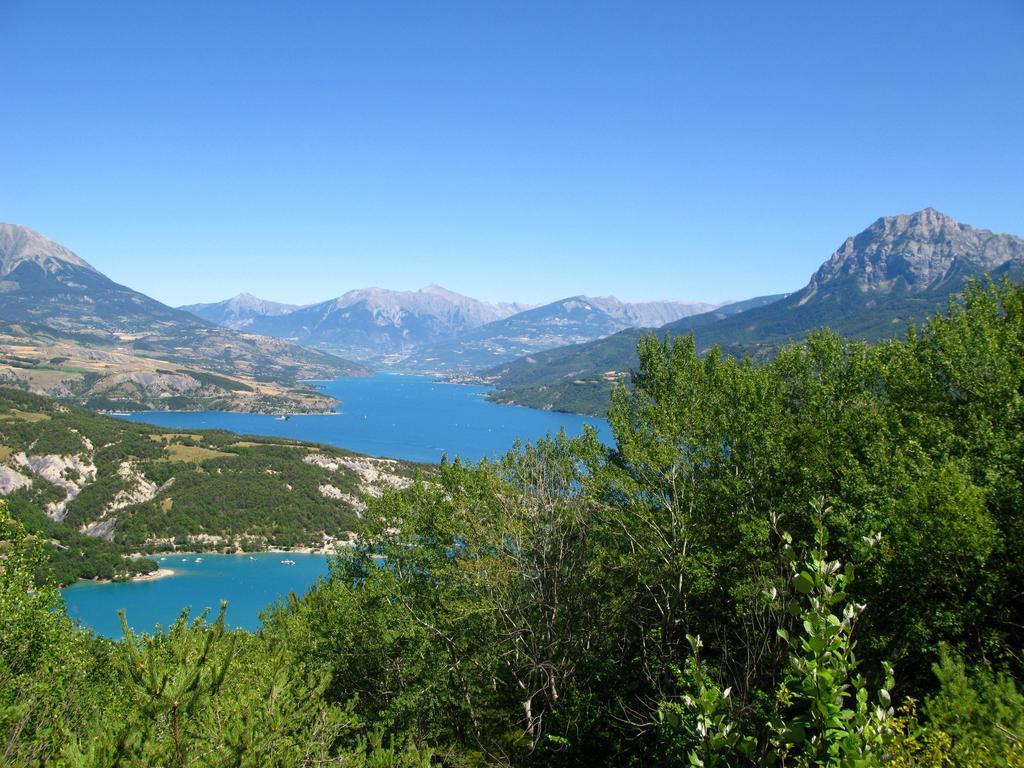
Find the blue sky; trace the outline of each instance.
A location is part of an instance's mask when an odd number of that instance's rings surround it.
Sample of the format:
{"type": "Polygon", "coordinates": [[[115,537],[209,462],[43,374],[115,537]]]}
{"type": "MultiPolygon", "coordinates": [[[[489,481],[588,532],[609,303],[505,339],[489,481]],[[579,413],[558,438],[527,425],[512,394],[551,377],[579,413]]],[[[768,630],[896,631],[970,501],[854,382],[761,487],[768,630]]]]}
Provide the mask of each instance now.
{"type": "Polygon", "coordinates": [[[970,224],[1024,235],[1024,4],[1020,0],[742,3],[464,2],[63,2],[0,0],[0,220],[24,224],[62,242],[116,280],[172,304],[217,300],[244,290],[282,301],[311,302],[369,285],[411,289],[432,282],[484,299],[541,302],[578,293],[636,299],[691,298],[715,301],[797,289],[841,241],[881,216],[932,206],[970,224]]]}

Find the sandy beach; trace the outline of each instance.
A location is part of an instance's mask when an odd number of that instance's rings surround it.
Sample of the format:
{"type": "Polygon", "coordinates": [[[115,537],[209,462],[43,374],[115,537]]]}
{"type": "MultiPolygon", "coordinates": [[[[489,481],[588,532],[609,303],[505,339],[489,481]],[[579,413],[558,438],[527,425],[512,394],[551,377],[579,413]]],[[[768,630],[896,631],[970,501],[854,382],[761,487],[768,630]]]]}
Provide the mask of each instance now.
{"type": "Polygon", "coordinates": [[[176,575],[173,569],[159,567],[159,569],[148,574],[135,575],[130,581],[136,582],[141,581],[152,581],[176,575]]]}

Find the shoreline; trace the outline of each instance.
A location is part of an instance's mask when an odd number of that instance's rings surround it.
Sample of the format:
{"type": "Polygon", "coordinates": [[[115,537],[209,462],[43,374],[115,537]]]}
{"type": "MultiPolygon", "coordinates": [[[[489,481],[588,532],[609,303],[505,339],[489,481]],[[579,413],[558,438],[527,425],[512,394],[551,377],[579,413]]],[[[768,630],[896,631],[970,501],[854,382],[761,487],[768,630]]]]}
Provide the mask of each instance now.
{"type": "Polygon", "coordinates": [[[286,416],[290,418],[304,416],[327,416],[342,415],[335,409],[328,411],[310,411],[300,412],[278,411],[255,411],[202,409],[147,409],[149,410],[125,411],[94,411],[100,415],[118,418],[124,418],[149,414],[232,414],[266,416],[286,416]]]}
{"type": "Polygon", "coordinates": [[[129,581],[132,582],[140,582],[153,581],[165,578],[176,576],[176,571],[169,568],[158,568],[157,570],[146,574],[139,574],[132,577],[129,581]]]}
{"type": "Polygon", "coordinates": [[[133,554],[126,557],[154,559],[158,562],[157,570],[143,574],[136,574],[126,579],[80,578],[70,584],[66,584],[59,587],[61,591],[80,584],[117,584],[154,581],[182,575],[173,568],[159,565],[159,558],[183,557],[189,559],[195,556],[216,556],[239,557],[262,555],[320,555],[326,557],[335,556],[349,545],[340,545],[335,548],[294,547],[289,549],[281,548],[271,548],[250,552],[241,551],[226,553],[215,550],[172,551],[150,554],[133,554]]]}
{"type": "Polygon", "coordinates": [[[323,546],[315,547],[310,546],[288,547],[275,546],[249,551],[239,549],[231,552],[225,552],[215,548],[203,549],[173,550],[164,550],[150,553],[138,552],[124,554],[127,559],[153,559],[159,562],[159,558],[182,557],[201,555],[221,555],[236,556],[266,554],[317,554],[330,556],[338,554],[352,545],[351,542],[338,540],[323,546]]]}
{"type": "Polygon", "coordinates": [[[80,578],[69,584],[59,586],[60,591],[81,584],[112,584],[153,581],[180,575],[174,568],[159,565],[160,561],[176,557],[190,559],[196,556],[229,556],[236,557],[272,554],[321,555],[325,557],[335,556],[354,544],[345,542],[334,542],[328,546],[318,547],[296,547],[290,548],[274,547],[248,552],[244,551],[224,552],[214,549],[201,550],[193,549],[188,551],[180,550],[170,550],[153,553],[129,553],[124,556],[130,559],[151,559],[158,563],[158,570],[143,574],[135,574],[126,579],[80,578]]]}

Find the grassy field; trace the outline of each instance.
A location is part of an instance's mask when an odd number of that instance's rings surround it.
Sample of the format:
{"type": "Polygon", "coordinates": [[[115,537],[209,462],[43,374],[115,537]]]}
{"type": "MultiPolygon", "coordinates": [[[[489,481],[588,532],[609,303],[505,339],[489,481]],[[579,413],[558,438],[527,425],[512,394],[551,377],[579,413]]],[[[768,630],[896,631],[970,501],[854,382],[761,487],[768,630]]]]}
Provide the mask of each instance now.
{"type": "Polygon", "coordinates": [[[38,413],[22,411],[17,409],[12,409],[0,415],[1,419],[11,419],[31,423],[50,420],[50,415],[43,413],[38,413]]]}
{"type": "Polygon", "coordinates": [[[175,444],[166,445],[167,456],[163,457],[160,461],[201,463],[208,459],[228,457],[236,457],[237,454],[214,450],[198,446],[194,446],[175,444]]]}

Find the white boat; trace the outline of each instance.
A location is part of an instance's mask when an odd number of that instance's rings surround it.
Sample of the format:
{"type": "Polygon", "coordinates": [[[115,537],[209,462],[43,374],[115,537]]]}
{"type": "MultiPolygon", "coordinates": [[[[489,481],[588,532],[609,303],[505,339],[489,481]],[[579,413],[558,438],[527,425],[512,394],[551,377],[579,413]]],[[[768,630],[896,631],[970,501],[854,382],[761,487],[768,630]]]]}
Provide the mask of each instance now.
{"type": "Polygon", "coordinates": [[[200,563],[202,562],[202,558],[198,558],[198,557],[193,561],[196,563],[200,563]]]}
{"type": "Polygon", "coordinates": [[[292,566],[296,565],[296,561],[289,559],[283,559],[285,560],[281,560],[281,564],[292,566]]]}

